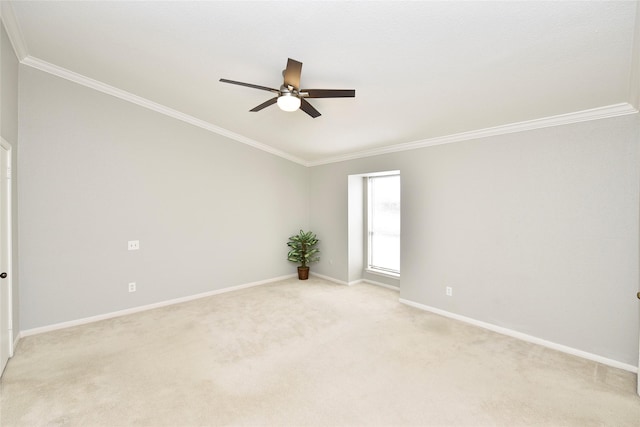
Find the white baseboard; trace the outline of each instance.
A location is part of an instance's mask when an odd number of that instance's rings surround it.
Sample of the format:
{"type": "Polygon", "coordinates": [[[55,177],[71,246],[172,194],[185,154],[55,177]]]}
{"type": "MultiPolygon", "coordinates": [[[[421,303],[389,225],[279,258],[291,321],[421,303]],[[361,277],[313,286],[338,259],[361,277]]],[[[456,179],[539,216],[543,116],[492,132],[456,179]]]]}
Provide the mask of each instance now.
{"type": "Polygon", "coordinates": [[[470,324],[508,336],[539,345],[555,350],[613,367],[625,370],[634,373],[638,373],[638,367],[601,356],[549,341],[533,336],[495,325],[453,313],[433,307],[400,298],[399,301],[404,304],[450,318],[470,324]]]}
{"type": "MultiPolygon", "coordinates": [[[[638,374],[638,367],[601,356],[549,341],[533,336],[495,325],[401,298],[400,302],[407,305],[470,324],[508,336],[519,339],[609,366],[638,374]]],[[[185,302],[220,294],[271,283],[295,277],[296,273],[274,278],[225,288],[198,294],[113,312],[26,330],[20,331],[14,341],[14,349],[17,348],[18,343],[21,338],[47,332],[95,322],[185,302]]],[[[398,290],[396,287],[389,285],[364,279],[351,282],[346,282],[316,273],[310,273],[315,276],[339,284],[349,286],[363,282],[391,289],[398,290]]]]}
{"type": "Polygon", "coordinates": [[[238,285],[207,292],[146,305],[104,314],[50,325],[21,331],[16,341],[16,346],[19,339],[28,336],[95,322],[136,313],[153,309],[190,301],[215,295],[271,283],[298,276],[295,274],[291,274],[270,279],[238,285]]]}
{"type": "Polygon", "coordinates": [[[310,274],[319,278],[335,283],[343,285],[350,286],[357,283],[358,282],[347,282],[336,279],[329,276],[327,276],[313,272],[310,272],[310,274]]]}

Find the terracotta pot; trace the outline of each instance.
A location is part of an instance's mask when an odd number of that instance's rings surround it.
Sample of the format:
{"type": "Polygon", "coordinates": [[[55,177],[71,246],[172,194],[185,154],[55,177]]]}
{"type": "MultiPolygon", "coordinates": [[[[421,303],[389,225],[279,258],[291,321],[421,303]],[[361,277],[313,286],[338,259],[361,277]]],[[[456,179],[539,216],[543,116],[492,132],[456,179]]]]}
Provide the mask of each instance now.
{"type": "Polygon", "coordinates": [[[299,280],[307,280],[309,276],[309,267],[298,267],[298,276],[299,280]]]}

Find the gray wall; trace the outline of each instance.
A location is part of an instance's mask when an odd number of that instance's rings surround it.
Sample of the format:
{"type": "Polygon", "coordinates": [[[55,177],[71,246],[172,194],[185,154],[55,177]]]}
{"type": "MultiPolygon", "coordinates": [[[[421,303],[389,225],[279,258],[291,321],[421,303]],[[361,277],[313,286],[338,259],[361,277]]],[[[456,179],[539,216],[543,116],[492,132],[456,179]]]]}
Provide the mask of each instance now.
{"type": "Polygon", "coordinates": [[[0,31],[1,50],[0,55],[1,60],[0,75],[0,112],[1,134],[4,139],[12,145],[12,219],[13,251],[12,274],[13,310],[13,339],[15,340],[20,330],[19,315],[19,282],[18,243],[19,239],[18,232],[18,181],[17,177],[18,165],[18,69],[18,62],[3,24],[2,23],[0,31]]]}
{"type": "Polygon", "coordinates": [[[635,366],[638,360],[639,311],[635,294],[638,288],[639,198],[639,168],[640,120],[638,114],[494,137],[314,167],[311,171],[311,191],[314,203],[310,215],[310,226],[323,240],[323,259],[314,268],[317,273],[348,281],[347,202],[347,175],[399,168],[402,178],[402,253],[400,291],[401,298],[499,326],[635,366]],[[453,297],[445,297],[445,286],[453,286],[453,297]]]}
{"type": "Polygon", "coordinates": [[[20,67],[20,218],[21,328],[25,330],[238,285],[260,281],[295,273],[295,266],[286,260],[286,243],[288,236],[308,226],[309,172],[305,167],[129,103],[25,66],[20,67]],[[127,240],[140,240],[140,251],[127,251],[127,240]],[[127,283],[137,282],[137,292],[128,294],[127,283]]]}

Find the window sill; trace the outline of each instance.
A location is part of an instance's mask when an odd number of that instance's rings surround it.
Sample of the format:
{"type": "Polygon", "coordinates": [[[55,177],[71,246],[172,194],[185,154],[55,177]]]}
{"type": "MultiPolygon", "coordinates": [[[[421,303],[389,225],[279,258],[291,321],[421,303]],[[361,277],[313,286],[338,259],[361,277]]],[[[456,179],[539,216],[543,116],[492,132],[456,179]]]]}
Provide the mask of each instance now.
{"type": "Polygon", "coordinates": [[[400,279],[400,275],[399,273],[395,273],[379,270],[367,268],[366,270],[365,268],[365,272],[376,275],[390,278],[395,279],[400,279]]]}

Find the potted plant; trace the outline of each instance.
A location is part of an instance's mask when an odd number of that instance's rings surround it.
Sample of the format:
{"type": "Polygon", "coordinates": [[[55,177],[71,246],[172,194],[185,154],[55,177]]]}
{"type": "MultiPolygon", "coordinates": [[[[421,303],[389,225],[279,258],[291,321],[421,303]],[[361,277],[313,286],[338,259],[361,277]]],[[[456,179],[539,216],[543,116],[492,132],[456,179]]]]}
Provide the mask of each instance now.
{"type": "Polygon", "coordinates": [[[299,234],[290,237],[287,245],[290,249],[288,253],[288,261],[299,263],[298,270],[298,276],[299,280],[307,280],[309,273],[309,263],[319,261],[320,258],[316,255],[319,253],[319,249],[315,247],[319,241],[314,233],[301,230],[299,234]]]}

